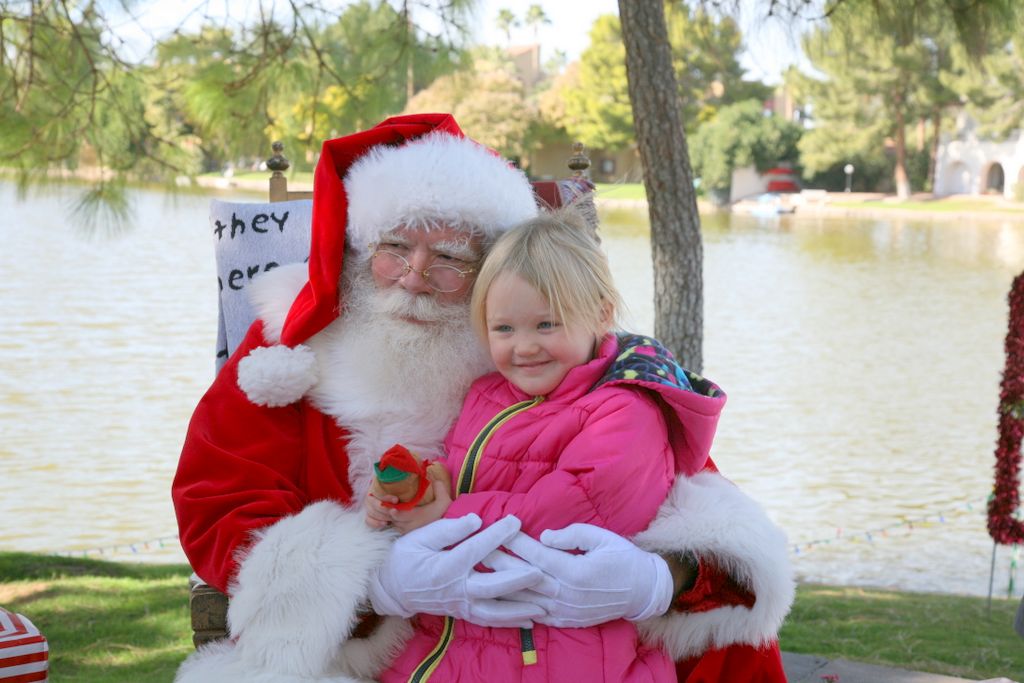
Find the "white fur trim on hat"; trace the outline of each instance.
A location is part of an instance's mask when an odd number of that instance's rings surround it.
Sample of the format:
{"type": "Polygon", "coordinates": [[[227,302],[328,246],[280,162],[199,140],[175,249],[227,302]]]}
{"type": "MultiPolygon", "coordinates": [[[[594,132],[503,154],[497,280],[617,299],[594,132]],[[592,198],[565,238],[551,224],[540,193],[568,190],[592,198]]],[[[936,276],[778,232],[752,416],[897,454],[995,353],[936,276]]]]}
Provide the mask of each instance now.
{"type": "Polygon", "coordinates": [[[761,646],[775,639],[795,596],[795,584],[785,535],[767,516],[761,507],[718,473],[702,472],[689,477],[679,476],[651,526],[632,539],[639,547],[655,552],[694,552],[697,556],[711,559],[734,579],[751,590],[756,598],[753,606],[724,606],[705,612],[689,613],[670,609],[667,615],[637,624],[646,642],[663,647],[673,659],[688,658],[712,648],[719,648],[738,643],[761,646]]]}
{"type": "Polygon", "coordinates": [[[409,142],[400,147],[380,146],[374,148],[352,165],[344,180],[348,201],[347,239],[350,244],[364,250],[385,232],[398,227],[435,227],[442,224],[493,238],[515,225],[536,216],[538,211],[532,188],[525,174],[477,143],[445,133],[433,133],[409,142]]]}
{"type": "Polygon", "coordinates": [[[316,356],[313,350],[308,346],[300,344],[294,347],[279,345],[255,348],[238,363],[238,385],[253,404],[270,407],[281,407],[298,401],[316,384],[318,377],[316,356]]]}

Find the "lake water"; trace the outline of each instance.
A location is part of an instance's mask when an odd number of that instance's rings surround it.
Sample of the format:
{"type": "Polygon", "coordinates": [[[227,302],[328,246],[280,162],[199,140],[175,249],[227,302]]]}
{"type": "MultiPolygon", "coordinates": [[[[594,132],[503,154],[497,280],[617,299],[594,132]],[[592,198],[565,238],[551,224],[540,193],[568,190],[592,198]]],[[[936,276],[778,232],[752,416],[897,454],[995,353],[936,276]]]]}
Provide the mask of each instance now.
{"type": "MultiPolygon", "coordinates": [[[[798,575],[804,580],[986,595],[993,546],[985,530],[984,501],[991,490],[999,383],[1007,318],[1006,295],[1012,277],[1024,268],[1024,222],[775,218],[705,215],[705,372],[730,394],[713,453],[721,469],[761,503],[788,534],[798,575]]],[[[135,190],[132,227],[120,235],[88,237],[67,220],[77,190],[63,187],[20,203],[10,183],[0,181],[0,199],[8,212],[0,233],[0,549],[182,562],[168,491],[190,412],[212,378],[217,290],[207,212],[209,197],[135,190]]],[[[651,268],[644,212],[604,211],[605,242],[636,331],[653,331],[651,268]]],[[[1004,546],[996,557],[995,593],[1006,596],[1014,557],[1004,546]]]]}

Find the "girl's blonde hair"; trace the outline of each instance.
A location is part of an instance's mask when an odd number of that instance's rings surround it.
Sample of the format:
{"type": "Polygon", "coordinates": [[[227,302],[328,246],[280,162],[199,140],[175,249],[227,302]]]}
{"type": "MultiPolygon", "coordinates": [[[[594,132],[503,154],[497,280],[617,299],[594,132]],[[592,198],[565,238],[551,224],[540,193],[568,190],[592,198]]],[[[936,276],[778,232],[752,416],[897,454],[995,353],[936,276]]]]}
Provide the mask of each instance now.
{"type": "Polygon", "coordinates": [[[621,297],[614,285],[606,255],[599,245],[593,229],[578,211],[571,207],[543,212],[537,217],[520,224],[500,236],[485,259],[475,283],[470,306],[473,326],[482,339],[487,339],[486,310],[486,296],[495,279],[503,273],[511,273],[520,277],[543,295],[562,324],[574,328],[581,327],[596,334],[614,328],[617,313],[622,307],[621,297]]]}

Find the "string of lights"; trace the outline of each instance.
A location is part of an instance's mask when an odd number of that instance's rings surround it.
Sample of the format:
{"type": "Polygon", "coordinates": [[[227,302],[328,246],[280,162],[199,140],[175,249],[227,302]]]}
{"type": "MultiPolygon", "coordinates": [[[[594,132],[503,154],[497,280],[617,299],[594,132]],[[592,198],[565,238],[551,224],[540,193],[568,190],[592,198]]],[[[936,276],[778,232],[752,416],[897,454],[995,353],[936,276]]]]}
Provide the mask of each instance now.
{"type": "MultiPolygon", "coordinates": [[[[911,534],[914,530],[946,523],[948,519],[967,513],[985,513],[985,500],[962,503],[954,507],[914,517],[910,517],[888,525],[867,530],[851,531],[837,526],[833,535],[792,544],[793,552],[797,555],[805,553],[816,547],[841,542],[874,542],[880,538],[888,538],[891,534],[905,531],[911,534]]],[[[64,556],[110,555],[129,552],[135,554],[162,549],[169,543],[178,541],[178,534],[173,534],[143,541],[107,545],[74,550],[58,551],[53,554],[64,556]]]]}
{"type": "Polygon", "coordinates": [[[805,554],[816,547],[842,542],[862,542],[873,543],[880,538],[884,539],[895,534],[907,535],[918,529],[944,524],[950,519],[961,515],[975,513],[983,515],[986,511],[986,500],[972,502],[967,502],[942,510],[904,519],[884,526],[866,530],[852,531],[837,526],[833,535],[793,544],[792,549],[795,555],[805,554]]]}
{"type": "Polygon", "coordinates": [[[112,555],[128,553],[140,554],[166,548],[172,543],[176,546],[179,538],[178,534],[174,534],[132,543],[115,544],[79,549],[60,551],[55,551],[54,555],[65,557],[82,557],[112,555]]]}

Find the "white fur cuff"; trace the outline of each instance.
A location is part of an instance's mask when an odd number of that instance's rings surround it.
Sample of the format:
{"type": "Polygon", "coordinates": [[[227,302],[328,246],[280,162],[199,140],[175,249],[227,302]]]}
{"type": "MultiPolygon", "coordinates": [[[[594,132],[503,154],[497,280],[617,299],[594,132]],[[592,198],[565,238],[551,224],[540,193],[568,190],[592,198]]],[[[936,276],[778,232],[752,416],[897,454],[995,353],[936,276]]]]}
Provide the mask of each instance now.
{"type": "Polygon", "coordinates": [[[301,344],[294,347],[278,345],[254,348],[238,365],[238,385],[253,404],[270,407],[281,407],[298,401],[316,384],[318,377],[316,355],[310,347],[301,344]]]}
{"type": "Polygon", "coordinates": [[[330,501],[321,501],[254,534],[257,540],[240,563],[236,583],[230,587],[231,600],[228,613],[230,632],[237,637],[238,653],[243,661],[257,669],[299,676],[321,677],[332,670],[342,644],[350,635],[358,619],[357,610],[365,601],[369,573],[385,559],[393,534],[371,530],[366,524],[362,509],[348,509],[330,501]]]}
{"type": "Polygon", "coordinates": [[[637,624],[646,641],[663,647],[676,660],[693,656],[709,649],[740,643],[761,646],[774,640],[794,598],[795,587],[785,534],[773,524],[759,505],[718,473],[703,472],[690,477],[680,476],[651,526],[633,539],[638,546],[653,552],[681,553],[687,551],[710,559],[739,583],[749,588],[756,598],[753,607],[730,606],[697,613],[670,611],[667,615],[637,624]]]}

